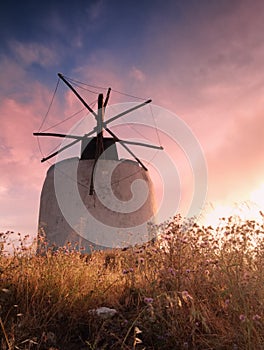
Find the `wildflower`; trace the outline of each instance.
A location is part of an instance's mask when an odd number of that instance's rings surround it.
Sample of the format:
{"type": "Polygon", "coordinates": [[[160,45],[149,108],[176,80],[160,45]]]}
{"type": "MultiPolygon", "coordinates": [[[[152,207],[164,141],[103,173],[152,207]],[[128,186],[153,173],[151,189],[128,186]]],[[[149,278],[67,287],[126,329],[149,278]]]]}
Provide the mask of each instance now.
{"type": "Polygon", "coordinates": [[[226,299],[225,301],[225,305],[228,306],[230,302],[230,299],[226,299]]]}
{"type": "Polygon", "coordinates": [[[171,239],[171,235],[170,235],[167,233],[161,235],[161,239],[166,240],[170,240],[171,239]]]}
{"type": "Polygon", "coordinates": [[[188,292],[189,291],[184,290],[186,291],[182,291],[182,296],[185,297],[191,297],[188,292]]]}
{"type": "Polygon", "coordinates": [[[201,248],[204,248],[208,246],[208,241],[203,241],[200,245],[201,248]]]}
{"type": "Polygon", "coordinates": [[[185,303],[189,303],[188,302],[193,300],[193,297],[187,292],[189,291],[184,290],[186,291],[182,291],[182,297],[185,303]]]}
{"type": "Polygon", "coordinates": [[[173,268],[169,267],[168,270],[168,271],[171,275],[175,276],[176,274],[175,270],[173,268]]]}
{"type": "Polygon", "coordinates": [[[149,297],[145,297],[144,300],[145,303],[147,304],[151,304],[153,302],[153,298],[149,297]]]}
{"type": "Polygon", "coordinates": [[[243,314],[242,313],[239,317],[240,321],[243,322],[246,320],[246,316],[243,314]]]}
{"type": "Polygon", "coordinates": [[[253,321],[259,321],[261,318],[261,316],[257,314],[252,317],[253,321]]]}

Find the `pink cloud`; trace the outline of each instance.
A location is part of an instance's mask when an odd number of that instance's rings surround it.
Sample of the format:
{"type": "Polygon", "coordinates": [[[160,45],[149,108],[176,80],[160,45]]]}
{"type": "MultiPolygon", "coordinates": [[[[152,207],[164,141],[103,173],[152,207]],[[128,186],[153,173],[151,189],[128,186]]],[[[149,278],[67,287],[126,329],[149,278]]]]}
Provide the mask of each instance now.
{"type": "Polygon", "coordinates": [[[50,93],[45,87],[38,83],[29,82],[24,72],[12,62],[8,66],[8,62],[4,61],[6,70],[1,72],[1,76],[8,82],[13,81],[17,78],[22,78],[19,82],[19,86],[21,90],[12,89],[12,84],[8,83],[1,88],[6,90],[6,95],[2,95],[2,99],[0,107],[1,129],[0,139],[1,143],[0,149],[1,161],[0,184],[1,191],[0,202],[0,231],[9,230],[24,231],[24,233],[35,233],[37,229],[36,225],[37,221],[39,200],[40,191],[47,167],[46,165],[40,167],[40,155],[36,141],[32,135],[33,131],[37,130],[41,120],[41,116],[47,108],[47,103],[50,93]],[[22,90],[22,94],[18,93],[22,90]]]}
{"type": "Polygon", "coordinates": [[[16,41],[12,41],[10,44],[10,47],[21,63],[22,63],[28,66],[34,63],[40,64],[45,67],[48,67],[57,63],[58,61],[58,57],[55,50],[44,45],[37,43],[27,43],[27,44],[16,41]]]}
{"type": "Polygon", "coordinates": [[[134,90],[138,96],[150,96],[154,103],[169,109],[184,119],[189,125],[197,136],[204,150],[209,166],[209,200],[219,200],[224,190],[229,198],[237,198],[240,191],[241,198],[247,196],[250,190],[249,179],[255,182],[260,181],[262,169],[260,158],[263,138],[260,134],[263,129],[263,122],[259,116],[263,105],[264,79],[262,68],[264,45],[259,41],[262,31],[254,33],[263,26],[257,9],[248,12],[242,4],[239,8],[231,6],[231,14],[224,10],[220,17],[216,14],[212,21],[206,20],[201,12],[196,20],[191,16],[190,32],[186,32],[186,27],[182,31],[174,25],[168,24],[167,33],[162,32],[146,45],[146,60],[148,64],[144,70],[145,80],[136,85],[129,74],[119,71],[110,64],[105,64],[109,57],[105,55],[103,64],[94,63],[92,76],[102,80],[106,77],[126,91],[134,90]],[[166,38],[171,41],[175,34],[175,47],[167,45],[166,38]],[[163,64],[157,69],[157,60],[161,60],[163,64]],[[152,55],[156,51],[162,51],[161,55],[152,55]],[[240,23],[245,24],[239,31],[240,23]],[[240,190],[236,189],[239,182],[240,190]]]}
{"type": "Polygon", "coordinates": [[[137,69],[134,65],[130,71],[130,74],[129,74],[131,77],[132,78],[140,82],[146,81],[145,80],[146,78],[144,73],[143,72],[143,71],[138,68],[137,69]]]}
{"type": "Polygon", "coordinates": [[[263,123],[262,113],[264,101],[263,97],[264,89],[264,75],[262,67],[263,63],[264,46],[262,38],[264,27],[262,15],[264,6],[260,1],[256,6],[248,6],[248,2],[242,2],[237,6],[232,6],[208,20],[208,13],[188,14],[187,22],[184,28],[168,22],[160,36],[158,33],[155,42],[148,40],[147,50],[153,54],[154,50],[162,52],[162,55],[149,57],[148,86],[156,100],[169,108],[187,121],[198,137],[208,158],[210,178],[209,188],[218,189],[217,197],[221,196],[222,188],[226,188],[230,197],[238,191],[235,185],[240,184],[240,195],[246,195],[245,187],[250,187],[249,180],[260,181],[263,176],[263,168],[261,160],[261,150],[263,150],[263,123]],[[162,58],[163,63],[162,70],[156,70],[154,75],[154,66],[162,58]],[[172,37],[176,43],[174,47],[172,37]]]}

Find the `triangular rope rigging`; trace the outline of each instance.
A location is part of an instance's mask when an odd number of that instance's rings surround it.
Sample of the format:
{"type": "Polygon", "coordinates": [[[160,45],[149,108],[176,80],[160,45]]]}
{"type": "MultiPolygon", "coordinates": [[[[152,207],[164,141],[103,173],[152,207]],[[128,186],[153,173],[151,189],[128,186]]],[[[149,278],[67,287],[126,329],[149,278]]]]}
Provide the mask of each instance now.
{"type": "MultiPolygon", "coordinates": [[[[97,86],[82,82],[65,76],[68,80],[77,86],[79,84],[93,88],[99,90],[107,90],[107,87],[97,86]]],[[[118,91],[119,90],[111,89],[111,91],[122,95],[134,98],[141,100],[147,100],[147,98],[140,97],[126,93],[118,91]]],[[[87,89],[87,91],[89,91],[96,94],[98,93],[87,89]]],[[[81,88],[85,90],[83,87],[79,86],[81,88]]]]}
{"type": "MultiPolygon", "coordinates": [[[[88,84],[71,78],[69,77],[65,77],[71,82],[78,87],[92,93],[96,94],[99,92],[91,91],[93,90],[83,88],[81,85],[90,87],[96,89],[102,89],[106,90],[107,88],[105,87],[88,84]]],[[[38,131],[39,133],[43,126],[49,114],[55,98],[56,93],[57,93],[60,81],[59,77],[54,91],[47,111],[42,121],[38,131]]],[[[74,113],[68,117],[61,121],[41,131],[44,132],[51,130],[51,129],[60,125],[71,119],[86,109],[82,107],[82,109],[74,113]]],[[[151,113],[151,115],[155,125],[155,128],[159,145],[161,147],[161,143],[155,120],[152,109],[151,105],[149,106],[151,113]]],[[[133,95],[126,93],[121,92],[117,90],[112,89],[112,91],[117,93],[123,95],[142,100],[146,100],[144,98],[133,95]]],[[[146,136],[141,133],[135,128],[131,125],[128,126],[131,128],[142,137],[147,140],[152,141],[146,137],[146,136]]],[[[43,155],[39,141],[39,136],[38,139],[38,143],[40,151],[43,157],[43,155]]],[[[94,105],[97,101],[93,101],[90,105],[94,105]]],[[[60,144],[58,144],[54,149],[58,148],[60,144]]]]}
{"type": "MultiPolygon", "coordinates": [[[[36,136],[41,135],[53,136],[68,137],[75,139],[75,141],[71,142],[67,145],[63,147],[58,151],[45,158],[42,159],[42,161],[48,160],[48,159],[81,140],[85,137],[87,137],[96,131],[97,133],[97,142],[98,140],[98,119],[99,114],[96,114],[93,110],[83,99],[78,93],[71,85],[62,74],[58,74],[61,79],[69,86],[89,111],[93,114],[97,121],[97,128],[95,128],[89,133],[82,136],[65,135],[61,134],[49,133],[42,132],[34,133],[36,136]]],[[[102,127],[112,136],[115,141],[120,143],[138,162],[146,171],[147,169],[144,165],[135,155],[125,144],[125,143],[150,147],[150,148],[163,149],[161,146],[157,146],[144,144],[139,142],[125,141],[120,140],[107,126],[107,124],[121,117],[130,112],[143,106],[152,100],[148,100],[143,103],[116,115],[116,116],[109,118],[106,122],[102,121],[102,127]]],[[[82,86],[88,86],[97,89],[107,89],[102,87],[86,84],[70,78],[67,79],[79,88],[83,89],[91,93],[99,93],[85,88],[82,86]]],[[[59,83],[59,78],[49,105],[48,110],[44,117],[40,126],[39,131],[40,131],[44,124],[51,109],[56,94],[58,89],[59,83]]],[[[85,109],[79,111],[50,127],[45,130],[45,131],[49,130],[54,127],[62,124],[75,116],[85,109]]],[[[144,100],[143,98],[120,92],[116,90],[111,90],[117,93],[139,99],[144,100]]],[[[155,120],[152,109],[150,109],[153,120],[155,124],[155,127],[158,138],[160,145],[160,140],[155,120]]],[[[105,108],[108,102],[109,94],[111,89],[108,89],[107,96],[103,108],[105,108]]],[[[139,170],[138,171],[123,178],[125,179],[136,174],[139,170]]],[[[39,141],[38,137],[38,143],[40,152],[43,156],[39,141]]],[[[138,130],[134,130],[146,139],[145,135],[141,134],[138,130]]],[[[95,163],[100,156],[100,153],[96,155],[95,163]]],[[[86,187],[88,187],[78,181],[77,181],[78,184],[86,187]]],[[[152,159],[156,156],[157,152],[156,151],[152,159]]],[[[61,145],[59,144],[55,149],[56,149],[61,145]]],[[[123,181],[120,178],[118,182],[123,181]]],[[[150,164],[151,160],[147,163],[150,164]]],[[[98,113],[100,111],[98,108],[98,113]]],[[[66,173],[65,175],[69,177],[66,173]]],[[[94,104],[95,102],[91,103],[94,104]]],[[[98,141],[97,146],[98,148],[98,141]]]]}
{"type": "MultiPolygon", "coordinates": [[[[59,77],[57,80],[57,81],[52,97],[46,113],[44,116],[42,121],[38,130],[39,133],[41,129],[45,122],[45,121],[47,118],[49,114],[51,108],[53,104],[54,99],[57,92],[60,81],[59,77]]],[[[43,157],[44,157],[39,140],[39,137],[37,137],[37,141],[39,150],[42,156],[43,157]]]]}
{"type": "Polygon", "coordinates": [[[53,104],[55,97],[55,96],[57,92],[60,81],[60,80],[58,77],[57,83],[52,96],[50,103],[48,107],[48,109],[43,119],[38,131],[40,131],[46,120],[49,114],[51,108],[53,104]]]}
{"type": "Polygon", "coordinates": [[[57,123],[43,130],[40,131],[45,132],[51,130],[51,129],[60,125],[71,119],[85,110],[86,110],[86,108],[82,108],[82,109],[76,112],[68,117],[57,123]]]}

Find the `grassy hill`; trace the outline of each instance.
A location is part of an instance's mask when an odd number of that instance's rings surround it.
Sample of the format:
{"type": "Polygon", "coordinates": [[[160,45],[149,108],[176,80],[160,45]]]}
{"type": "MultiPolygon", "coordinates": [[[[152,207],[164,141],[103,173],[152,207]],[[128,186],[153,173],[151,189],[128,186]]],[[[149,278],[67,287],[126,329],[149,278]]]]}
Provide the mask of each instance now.
{"type": "Polygon", "coordinates": [[[230,218],[222,221],[218,228],[200,227],[193,221],[185,222],[178,216],[158,229],[161,235],[159,241],[139,247],[130,248],[125,251],[117,250],[98,252],[85,256],[75,251],[70,244],[54,253],[47,251],[44,256],[26,255],[18,251],[11,257],[0,255],[0,339],[1,349],[48,349],[52,350],[89,349],[97,350],[102,349],[174,349],[249,349],[260,350],[264,348],[264,226],[253,221],[240,222],[230,218]],[[105,307],[116,310],[99,314],[100,307],[105,307]]]}

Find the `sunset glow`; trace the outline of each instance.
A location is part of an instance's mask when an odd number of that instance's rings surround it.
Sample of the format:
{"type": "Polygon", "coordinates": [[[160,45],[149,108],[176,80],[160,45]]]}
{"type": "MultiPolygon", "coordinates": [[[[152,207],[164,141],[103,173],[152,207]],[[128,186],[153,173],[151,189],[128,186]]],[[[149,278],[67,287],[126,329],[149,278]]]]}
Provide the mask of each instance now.
{"type": "Polygon", "coordinates": [[[251,192],[250,198],[253,203],[258,206],[260,210],[264,208],[264,183],[262,183],[260,187],[256,189],[251,192]]]}
{"type": "Polygon", "coordinates": [[[212,205],[206,212],[206,209],[204,213],[201,222],[206,225],[210,226],[217,227],[222,219],[231,217],[231,216],[239,218],[243,220],[254,220],[261,223],[263,222],[263,218],[262,213],[264,206],[264,184],[262,183],[259,187],[252,191],[248,201],[239,203],[234,203],[233,206],[229,205],[218,205],[214,208],[212,205]]]}
{"type": "MultiPolygon", "coordinates": [[[[36,236],[37,228],[40,194],[46,172],[52,163],[41,163],[42,153],[46,154],[58,144],[58,140],[42,139],[38,141],[31,133],[39,130],[48,109],[57,80],[58,71],[81,82],[113,89],[109,104],[137,102],[141,100],[117,93],[122,92],[145,99],[152,98],[153,104],[171,112],[169,117],[161,115],[159,129],[177,130],[175,115],[188,126],[200,144],[208,170],[207,195],[202,212],[206,224],[216,225],[219,218],[232,215],[261,219],[259,211],[264,211],[264,164],[263,160],[264,140],[264,72],[263,67],[264,55],[263,28],[264,2],[258,0],[251,2],[246,0],[236,1],[168,1],[164,3],[147,0],[137,4],[120,1],[112,3],[105,0],[99,0],[68,2],[54,1],[40,2],[37,9],[34,0],[23,2],[2,2],[0,6],[0,79],[0,118],[1,122],[0,141],[1,168],[0,177],[0,232],[13,231],[36,236]]],[[[179,144],[160,132],[159,136],[165,153],[175,164],[179,178],[175,174],[165,181],[170,195],[167,203],[174,203],[181,198],[179,209],[185,214],[195,188],[194,174],[199,172],[199,164],[191,164],[179,144]]],[[[42,128],[48,128],[82,109],[74,95],[61,83],[58,88],[58,95],[42,128]]],[[[159,142],[156,134],[148,132],[142,127],[141,136],[130,129],[120,130],[120,137],[134,137],[155,144],[159,142]]],[[[82,118],[88,115],[86,110],[66,123],[53,128],[53,132],[67,132],[82,118]]],[[[162,201],[163,185],[159,174],[154,174],[154,180],[158,196],[158,201],[162,201]]],[[[155,125],[155,119],[149,110],[140,120],[155,125]]],[[[139,157],[150,159],[155,155],[133,148],[139,157]]],[[[86,91],[87,103],[94,103],[96,95],[86,91]]],[[[162,158],[157,158],[157,163],[164,164],[162,158]]]]}

